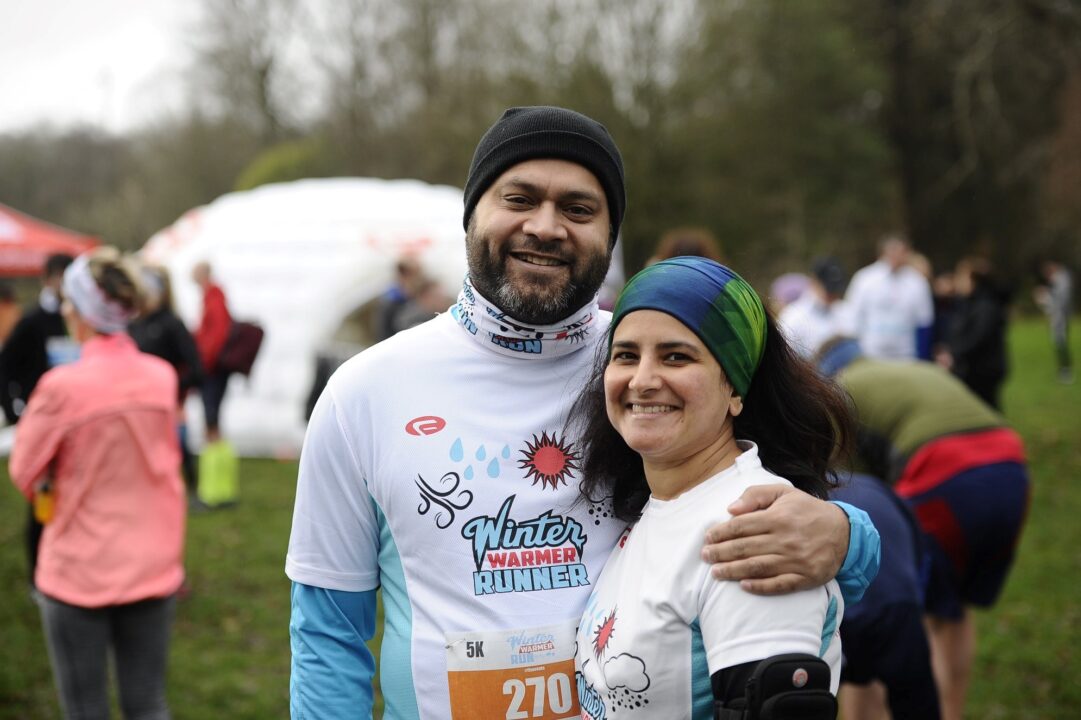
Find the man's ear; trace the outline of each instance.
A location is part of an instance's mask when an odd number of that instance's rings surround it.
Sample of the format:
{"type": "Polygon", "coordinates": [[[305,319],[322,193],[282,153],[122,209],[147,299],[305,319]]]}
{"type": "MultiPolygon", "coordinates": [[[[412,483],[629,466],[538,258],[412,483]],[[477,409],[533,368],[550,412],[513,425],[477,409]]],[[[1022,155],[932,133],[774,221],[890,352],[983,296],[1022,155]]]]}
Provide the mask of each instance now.
{"type": "Polygon", "coordinates": [[[740,415],[743,409],[743,401],[741,396],[733,394],[730,398],[729,405],[729,414],[733,417],[740,415]]]}

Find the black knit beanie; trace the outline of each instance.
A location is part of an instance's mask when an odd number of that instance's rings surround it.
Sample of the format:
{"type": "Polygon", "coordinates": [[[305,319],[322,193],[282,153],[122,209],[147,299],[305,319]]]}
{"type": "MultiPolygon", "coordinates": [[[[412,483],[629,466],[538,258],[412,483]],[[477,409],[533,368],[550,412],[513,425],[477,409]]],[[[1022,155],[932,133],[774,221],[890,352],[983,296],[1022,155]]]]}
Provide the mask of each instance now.
{"type": "Polygon", "coordinates": [[[509,108],[482,137],[475,151],[464,190],[464,226],[468,228],[469,219],[481,196],[500,175],[515,164],[532,159],[552,158],[565,160],[582,165],[596,176],[606,195],[614,238],[621,224],[625,209],[624,171],[620,152],[605,127],[594,120],[572,110],[549,106],[509,108]]]}

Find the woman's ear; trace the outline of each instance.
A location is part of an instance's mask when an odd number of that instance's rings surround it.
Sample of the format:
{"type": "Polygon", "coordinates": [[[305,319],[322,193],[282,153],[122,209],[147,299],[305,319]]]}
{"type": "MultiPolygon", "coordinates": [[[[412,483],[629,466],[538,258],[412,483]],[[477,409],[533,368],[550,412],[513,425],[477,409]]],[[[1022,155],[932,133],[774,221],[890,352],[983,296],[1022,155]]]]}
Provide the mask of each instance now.
{"type": "Polygon", "coordinates": [[[729,414],[733,417],[740,415],[743,409],[743,401],[741,396],[733,394],[730,398],[729,405],[729,414]]]}

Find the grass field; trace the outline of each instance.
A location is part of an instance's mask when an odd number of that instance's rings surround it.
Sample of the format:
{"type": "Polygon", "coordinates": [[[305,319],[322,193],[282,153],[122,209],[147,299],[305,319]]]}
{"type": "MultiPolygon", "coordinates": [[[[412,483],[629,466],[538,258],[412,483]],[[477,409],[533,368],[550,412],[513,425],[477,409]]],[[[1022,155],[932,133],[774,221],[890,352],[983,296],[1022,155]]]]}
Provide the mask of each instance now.
{"type": "MultiPolygon", "coordinates": [[[[1017,563],[1000,604],[978,616],[981,639],[970,703],[969,718],[1075,718],[1081,705],[1081,545],[1081,384],[1066,386],[1056,384],[1046,325],[1031,319],[1014,325],[1011,335],[1012,374],[1005,391],[1005,413],[1025,438],[1033,482],[1032,504],[1017,563]]],[[[189,521],[187,563],[192,593],[179,604],[171,655],[169,694],[173,714],[178,720],[282,718],[288,717],[288,582],[283,573],[296,473],[295,463],[253,459],[242,464],[242,502],[234,509],[192,516],[189,521]]],[[[26,504],[6,480],[6,466],[0,479],[0,720],[40,720],[60,718],[36,610],[27,595],[23,539],[26,504]]],[[[1074,331],[1075,357],[1081,358],[1081,326],[1074,331]]]]}

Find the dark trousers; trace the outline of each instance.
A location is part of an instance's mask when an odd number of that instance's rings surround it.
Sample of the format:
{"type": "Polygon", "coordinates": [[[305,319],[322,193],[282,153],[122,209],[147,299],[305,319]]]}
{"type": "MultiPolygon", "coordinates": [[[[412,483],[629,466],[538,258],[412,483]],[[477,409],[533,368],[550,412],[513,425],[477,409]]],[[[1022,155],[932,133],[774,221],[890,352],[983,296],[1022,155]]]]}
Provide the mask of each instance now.
{"type": "Polygon", "coordinates": [[[170,633],[175,606],[175,597],[147,600],[129,604],[96,608],[82,608],[40,595],[39,602],[50,659],[64,716],[68,720],[109,720],[108,657],[111,649],[116,672],[121,709],[125,720],[169,720],[170,716],[165,697],[165,680],[170,633]]]}
{"type": "Polygon", "coordinates": [[[26,530],[26,547],[28,564],[29,580],[31,587],[35,584],[35,576],[39,547],[44,525],[37,521],[35,515],[33,502],[28,505],[28,514],[26,530]]]}
{"type": "Polygon", "coordinates": [[[219,421],[220,411],[228,384],[230,373],[216,370],[207,375],[202,385],[201,390],[205,416],[206,429],[217,431],[219,427],[219,421]]]}
{"type": "Polygon", "coordinates": [[[989,376],[967,375],[960,377],[974,394],[975,394],[982,400],[996,410],[1001,410],[1000,403],[1000,389],[1004,378],[1000,376],[989,376]]]}
{"type": "Polygon", "coordinates": [[[197,496],[198,486],[198,477],[197,464],[194,456],[191,451],[187,440],[188,436],[187,425],[182,423],[178,428],[178,434],[182,463],[182,473],[188,492],[191,497],[197,496]]]}

